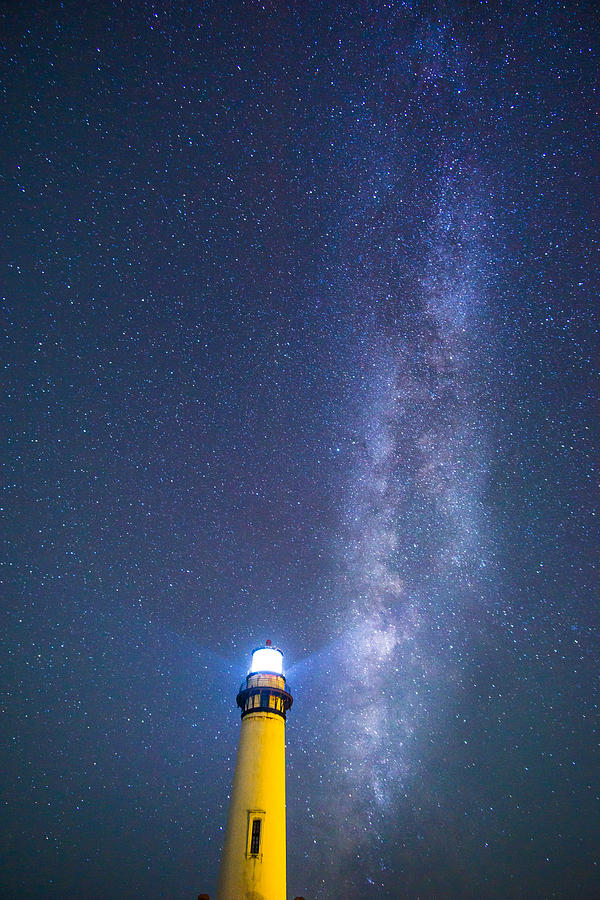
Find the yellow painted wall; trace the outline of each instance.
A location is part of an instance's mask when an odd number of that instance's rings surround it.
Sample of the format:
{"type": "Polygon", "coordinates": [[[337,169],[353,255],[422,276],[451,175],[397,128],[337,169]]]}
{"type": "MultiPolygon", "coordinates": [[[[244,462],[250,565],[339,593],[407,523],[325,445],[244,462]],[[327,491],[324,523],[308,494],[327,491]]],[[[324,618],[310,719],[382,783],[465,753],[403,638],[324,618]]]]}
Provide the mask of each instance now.
{"type": "Polygon", "coordinates": [[[285,809],[285,721],[280,715],[262,712],[251,712],[242,719],[238,751],[217,890],[217,900],[286,900],[286,832],[285,809]],[[249,816],[253,813],[263,816],[260,854],[258,858],[248,856],[248,836],[249,816]]]}

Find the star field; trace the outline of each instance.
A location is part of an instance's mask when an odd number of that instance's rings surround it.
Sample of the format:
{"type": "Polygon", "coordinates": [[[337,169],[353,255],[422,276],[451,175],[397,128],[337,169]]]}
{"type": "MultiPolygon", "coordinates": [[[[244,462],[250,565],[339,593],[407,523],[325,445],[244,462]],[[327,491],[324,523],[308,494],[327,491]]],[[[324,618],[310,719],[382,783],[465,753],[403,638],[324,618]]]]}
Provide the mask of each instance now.
{"type": "Polygon", "coordinates": [[[600,895],[598,744],[598,609],[596,579],[597,214],[594,129],[598,18],[585,3],[239,2],[230,3],[18,4],[1,12],[4,148],[2,273],[5,476],[3,486],[2,823],[0,897],[102,898],[214,896],[239,728],[234,698],[254,647],[270,637],[282,650],[294,701],[287,724],[288,894],[314,900],[350,898],[594,898],[600,895]]]}

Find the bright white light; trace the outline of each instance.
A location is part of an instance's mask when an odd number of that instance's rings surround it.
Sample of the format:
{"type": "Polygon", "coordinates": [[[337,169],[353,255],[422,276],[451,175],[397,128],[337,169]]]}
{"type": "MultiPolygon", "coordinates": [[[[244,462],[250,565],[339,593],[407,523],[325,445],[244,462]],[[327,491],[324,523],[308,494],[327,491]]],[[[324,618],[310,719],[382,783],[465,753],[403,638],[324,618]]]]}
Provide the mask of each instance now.
{"type": "Polygon", "coordinates": [[[252,661],[250,672],[254,673],[259,672],[279,674],[283,674],[283,656],[282,651],[271,647],[257,649],[253,652],[252,661]]]}

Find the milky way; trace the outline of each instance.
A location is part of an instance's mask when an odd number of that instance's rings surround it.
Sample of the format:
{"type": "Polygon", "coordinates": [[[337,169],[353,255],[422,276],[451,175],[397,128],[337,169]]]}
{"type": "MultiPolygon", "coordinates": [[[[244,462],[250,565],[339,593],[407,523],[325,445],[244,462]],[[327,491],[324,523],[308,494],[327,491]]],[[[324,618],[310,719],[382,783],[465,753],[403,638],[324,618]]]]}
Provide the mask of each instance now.
{"type": "Polygon", "coordinates": [[[350,855],[373,853],[373,845],[382,841],[398,809],[398,801],[421,774],[423,749],[434,721],[438,728],[454,707],[456,690],[465,671],[452,649],[477,639],[471,622],[474,585],[486,562],[486,526],[483,496],[489,471],[488,437],[481,402],[481,320],[486,310],[485,220],[475,198],[466,197],[469,185],[447,177],[436,217],[428,224],[428,256],[423,261],[423,273],[409,298],[399,297],[393,329],[374,321],[364,342],[362,422],[360,459],[349,480],[345,586],[347,605],[342,612],[344,638],[337,662],[342,683],[332,753],[338,761],[346,789],[338,804],[340,844],[350,855]]]}

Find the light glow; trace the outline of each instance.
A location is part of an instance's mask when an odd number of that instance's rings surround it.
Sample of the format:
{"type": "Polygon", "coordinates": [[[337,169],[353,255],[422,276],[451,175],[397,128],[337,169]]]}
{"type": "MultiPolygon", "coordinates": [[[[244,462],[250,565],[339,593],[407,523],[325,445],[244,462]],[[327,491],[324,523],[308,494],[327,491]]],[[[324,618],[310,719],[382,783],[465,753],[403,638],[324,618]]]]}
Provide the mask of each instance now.
{"type": "Polygon", "coordinates": [[[259,672],[270,673],[281,675],[283,674],[283,652],[273,647],[257,648],[253,653],[250,672],[255,673],[259,672]]]}

